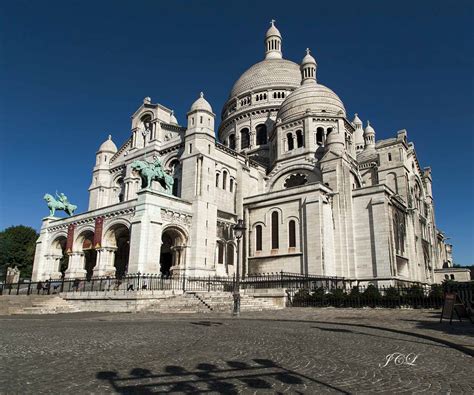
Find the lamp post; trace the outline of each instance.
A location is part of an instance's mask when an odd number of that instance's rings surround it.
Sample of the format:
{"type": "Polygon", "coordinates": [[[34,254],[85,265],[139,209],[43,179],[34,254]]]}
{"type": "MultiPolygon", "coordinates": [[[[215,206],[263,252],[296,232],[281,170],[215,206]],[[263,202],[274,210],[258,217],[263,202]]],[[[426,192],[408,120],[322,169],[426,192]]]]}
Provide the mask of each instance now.
{"type": "Polygon", "coordinates": [[[246,229],[242,219],[239,219],[236,225],[233,226],[233,231],[234,235],[237,240],[237,258],[236,279],[233,294],[234,305],[233,308],[233,316],[240,316],[240,241],[246,229]]]}

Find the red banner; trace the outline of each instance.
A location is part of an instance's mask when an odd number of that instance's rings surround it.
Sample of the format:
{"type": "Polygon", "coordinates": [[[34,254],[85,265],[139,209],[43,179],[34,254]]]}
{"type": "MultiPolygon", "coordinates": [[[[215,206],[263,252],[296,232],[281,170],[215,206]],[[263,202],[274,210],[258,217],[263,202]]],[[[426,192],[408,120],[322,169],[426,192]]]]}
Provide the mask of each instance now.
{"type": "Polygon", "coordinates": [[[104,217],[97,217],[95,221],[94,241],[94,248],[96,248],[96,249],[101,247],[102,237],[103,227],[104,217]]]}
{"type": "Polygon", "coordinates": [[[75,226],[74,224],[70,224],[68,227],[67,236],[66,251],[67,253],[71,253],[72,251],[74,239],[74,234],[75,226]]]}

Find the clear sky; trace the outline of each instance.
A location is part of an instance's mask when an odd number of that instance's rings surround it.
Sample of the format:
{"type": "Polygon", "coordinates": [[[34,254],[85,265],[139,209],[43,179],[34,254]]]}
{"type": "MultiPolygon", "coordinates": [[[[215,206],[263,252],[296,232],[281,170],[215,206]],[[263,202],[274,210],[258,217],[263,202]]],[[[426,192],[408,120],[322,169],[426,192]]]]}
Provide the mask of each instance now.
{"type": "Polygon", "coordinates": [[[0,148],[0,229],[13,224],[24,224],[39,228],[48,211],[42,198],[45,192],[63,191],[82,213],[87,209],[88,189],[97,149],[110,132],[118,146],[129,137],[131,116],[146,96],[174,110],[180,123],[184,124],[187,110],[202,90],[218,116],[233,83],[245,69],[263,58],[263,37],[273,17],[283,36],[284,57],[300,63],[306,47],[310,47],[318,63],[318,80],[333,89],[343,100],[350,118],[357,111],[363,121],[370,120],[380,139],[394,136],[397,130],[407,128],[409,140],[414,142],[422,166],[432,166],[437,224],[450,238],[454,245],[455,263],[474,264],[474,167],[472,158],[474,113],[473,1],[271,1],[87,1],[11,1],[0,4],[0,148]]]}

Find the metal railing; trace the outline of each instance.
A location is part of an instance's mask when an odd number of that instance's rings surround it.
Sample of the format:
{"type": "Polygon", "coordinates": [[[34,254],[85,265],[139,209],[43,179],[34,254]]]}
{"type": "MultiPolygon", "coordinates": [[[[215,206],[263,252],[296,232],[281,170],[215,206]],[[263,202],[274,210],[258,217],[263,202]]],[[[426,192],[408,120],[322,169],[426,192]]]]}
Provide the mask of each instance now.
{"type": "MultiPolygon", "coordinates": [[[[263,289],[285,289],[288,307],[323,307],[327,306],[342,307],[390,307],[438,308],[442,306],[445,292],[456,292],[469,311],[474,311],[474,282],[466,283],[447,282],[443,284],[428,285],[410,282],[398,282],[396,286],[355,285],[357,281],[345,279],[340,277],[308,276],[295,273],[278,272],[274,273],[247,275],[240,280],[240,290],[263,289]]],[[[125,293],[133,291],[166,291],[205,292],[233,292],[236,286],[236,277],[201,276],[166,276],[136,273],[127,275],[119,279],[108,277],[98,277],[90,279],[64,279],[35,282],[20,282],[12,284],[0,284],[0,295],[49,295],[64,292],[118,292],[125,293]]]]}

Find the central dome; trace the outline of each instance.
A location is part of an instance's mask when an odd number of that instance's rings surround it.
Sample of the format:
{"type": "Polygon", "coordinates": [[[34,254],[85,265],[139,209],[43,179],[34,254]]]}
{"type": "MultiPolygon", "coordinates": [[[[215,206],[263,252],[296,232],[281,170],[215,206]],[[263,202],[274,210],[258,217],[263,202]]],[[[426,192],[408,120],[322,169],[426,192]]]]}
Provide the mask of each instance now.
{"type": "Polygon", "coordinates": [[[323,85],[317,83],[302,85],[290,94],[284,101],[281,106],[277,116],[283,122],[287,121],[302,115],[308,110],[319,113],[326,113],[329,115],[339,115],[346,116],[346,112],[343,104],[340,98],[330,89],[323,85]]]}
{"type": "Polygon", "coordinates": [[[255,91],[267,88],[277,87],[292,88],[297,88],[301,83],[301,77],[299,65],[291,61],[283,59],[266,59],[252,66],[240,76],[233,86],[230,94],[230,98],[238,96],[247,91],[255,91]]]}

